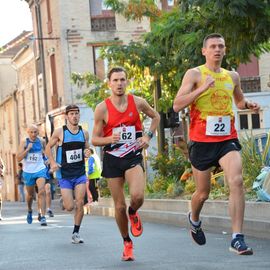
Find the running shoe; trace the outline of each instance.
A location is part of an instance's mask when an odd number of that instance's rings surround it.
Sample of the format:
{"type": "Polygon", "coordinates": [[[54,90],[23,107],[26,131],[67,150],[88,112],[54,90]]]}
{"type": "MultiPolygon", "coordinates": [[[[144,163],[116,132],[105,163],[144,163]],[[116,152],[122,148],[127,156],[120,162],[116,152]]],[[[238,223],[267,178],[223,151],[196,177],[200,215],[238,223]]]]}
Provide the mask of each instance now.
{"type": "Polygon", "coordinates": [[[239,255],[251,255],[253,254],[253,250],[247,246],[244,240],[244,235],[242,234],[237,234],[235,238],[231,241],[231,245],[229,249],[230,251],[234,252],[239,255]]]}
{"type": "Polygon", "coordinates": [[[38,217],[37,218],[40,223],[41,220],[41,213],[38,213],[38,217]]]}
{"type": "Polygon", "coordinates": [[[32,216],[32,212],[28,212],[27,217],[26,219],[28,224],[32,224],[33,219],[32,216]]]}
{"type": "Polygon", "coordinates": [[[49,210],[48,209],[47,214],[49,217],[54,217],[54,215],[52,211],[53,210],[49,210]]]}
{"type": "Polygon", "coordinates": [[[79,244],[84,243],[83,239],[80,237],[79,233],[75,233],[77,232],[73,233],[72,238],[72,243],[75,244],[79,244]]]}
{"type": "Polygon", "coordinates": [[[133,251],[133,245],[132,241],[128,242],[129,241],[124,241],[124,248],[122,257],[122,261],[132,261],[134,260],[133,251]]]}
{"type": "Polygon", "coordinates": [[[136,237],[140,236],[142,234],[143,230],[143,228],[141,220],[139,215],[137,212],[133,215],[130,215],[129,213],[130,224],[131,222],[130,230],[133,236],[136,237]]]}
{"type": "Polygon", "coordinates": [[[40,220],[41,227],[42,226],[47,226],[47,224],[45,216],[42,216],[40,220]]]}
{"type": "Polygon", "coordinates": [[[188,219],[190,224],[190,232],[193,239],[198,245],[202,245],[206,244],[206,240],[205,235],[201,227],[201,221],[200,221],[198,226],[194,225],[191,221],[191,211],[188,215],[188,219]]]}

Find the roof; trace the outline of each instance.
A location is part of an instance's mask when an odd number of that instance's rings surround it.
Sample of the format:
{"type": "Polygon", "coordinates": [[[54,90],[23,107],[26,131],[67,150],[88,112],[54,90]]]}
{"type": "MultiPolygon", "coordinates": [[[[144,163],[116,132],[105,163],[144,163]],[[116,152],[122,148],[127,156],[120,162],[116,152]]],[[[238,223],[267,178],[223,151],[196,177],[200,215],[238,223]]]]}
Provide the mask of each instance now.
{"type": "Polygon", "coordinates": [[[33,32],[31,31],[23,31],[22,33],[6,44],[0,49],[0,58],[7,57],[12,57],[16,55],[22,48],[29,44],[30,40],[29,41],[29,37],[33,35],[33,32]]]}

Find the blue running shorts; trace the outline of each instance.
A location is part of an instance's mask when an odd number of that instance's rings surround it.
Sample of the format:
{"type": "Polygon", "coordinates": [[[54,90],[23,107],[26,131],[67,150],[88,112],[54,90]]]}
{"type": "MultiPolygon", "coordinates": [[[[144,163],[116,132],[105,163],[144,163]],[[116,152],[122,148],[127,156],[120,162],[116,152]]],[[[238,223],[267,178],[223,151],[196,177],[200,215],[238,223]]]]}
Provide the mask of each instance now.
{"type": "Polygon", "coordinates": [[[45,168],[37,172],[33,173],[31,173],[23,172],[22,176],[23,176],[25,183],[26,186],[33,186],[36,184],[36,180],[39,178],[43,178],[46,179],[47,177],[47,172],[46,174],[47,169],[45,168]]]}
{"type": "Polygon", "coordinates": [[[63,189],[70,189],[74,190],[77,185],[81,184],[85,184],[87,180],[87,176],[85,175],[81,175],[83,176],[75,177],[77,178],[65,179],[63,178],[58,180],[60,188],[63,189]]]}

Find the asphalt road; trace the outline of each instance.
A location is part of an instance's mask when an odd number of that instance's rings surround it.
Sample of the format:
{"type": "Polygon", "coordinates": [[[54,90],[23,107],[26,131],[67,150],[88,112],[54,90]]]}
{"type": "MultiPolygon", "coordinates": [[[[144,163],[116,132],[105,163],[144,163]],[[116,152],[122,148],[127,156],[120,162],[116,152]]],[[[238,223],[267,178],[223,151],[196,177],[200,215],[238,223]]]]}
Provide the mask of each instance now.
{"type": "Polygon", "coordinates": [[[249,270],[270,269],[270,241],[248,237],[247,242],[254,250],[254,256],[238,256],[228,251],[231,235],[206,233],[207,244],[201,247],[192,242],[187,229],[161,224],[144,223],[144,232],[142,236],[133,240],[135,248],[135,262],[121,262],[121,255],[123,245],[114,219],[105,217],[85,215],[80,232],[85,241],[85,244],[77,245],[71,243],[71,235],[73,227],[73,215],[59,210],[55,201],[55,217],[48,219],[48,227],[41,227],[36,218],[32,225],[26,224],[26,205],[22,203],[9,203],[4,203],[3,216],[4,220],[0,222],[0,270],[32,270],[36,269],[69,270],[100,270],[104,269],[113,270],[127,269],[132,270],[174,270],[178,269],[197,270],[231,270],[238,269],[249,270]]]}

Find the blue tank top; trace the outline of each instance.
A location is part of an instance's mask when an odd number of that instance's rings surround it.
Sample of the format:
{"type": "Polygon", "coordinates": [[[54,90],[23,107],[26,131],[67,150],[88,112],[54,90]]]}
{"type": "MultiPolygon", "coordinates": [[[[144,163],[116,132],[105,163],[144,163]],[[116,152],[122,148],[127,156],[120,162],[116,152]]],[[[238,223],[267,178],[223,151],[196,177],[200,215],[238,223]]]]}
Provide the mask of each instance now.
{"type": "Polygon", "coordinates": [[[81,176],[85,174],[84,150],[85,148],[85,137],[81,126],[79,126],[79,131],[75,134],[70,132],[66,125],[63,128],[63,141],[62,145],[58,147],[57,151],[56,162],[61,165],[60,169],[57,171],[56,176],[59,179],[63,178],[66,179],[76,178],[81,176]]]}
{"type": "Polygon", "coordinates": [[[31,141],[28,137],[26,140],[25,150],[28,146],[30,142],[31,143],[33,144],[31,149],[29,151],[25,157],[23,161],[23,171],[29,173],[35,173],[40,171],[46,167],[44,163],[43,156],[43,147],[42,143],[39,138],[35,138],[37,139],[35,141],[31,141]]]}

